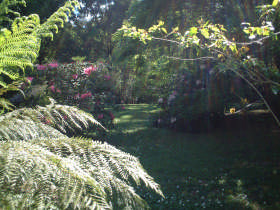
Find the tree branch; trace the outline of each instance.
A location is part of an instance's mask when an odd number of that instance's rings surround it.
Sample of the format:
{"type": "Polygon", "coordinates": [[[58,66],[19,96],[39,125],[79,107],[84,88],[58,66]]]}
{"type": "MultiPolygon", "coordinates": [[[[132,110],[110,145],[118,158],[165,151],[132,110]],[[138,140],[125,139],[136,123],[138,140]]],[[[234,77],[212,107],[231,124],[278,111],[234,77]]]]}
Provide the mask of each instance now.
{"type": "MultiPolygon", "coordinates": [[[[263,37],[257,40],[254,40],[250,42],[233,42],[229,41],[230,44],[234,44],[238,45],[245,46],[251,45],[257,43],[255,44],[260,44],[260,45],[262,44],[264,40],[271,38],[271,36],[267,36],[263,37]]],[[[280,32],[275,32],[277,33],[273,33],[273,35],[278,36],[276,35],[280,35],[280,32]]]]}
{"type": "Polygon", "coordinates": [[[214,57],[205,57],[193,58],[185,59],[177,57],[170,56],[166,56],[167,58],[176,60],[187,61],[193,61],[200,60],[204,60],[217,59],[214,57]]]}
{"type": "Polygon", "coordinates": [[[241,74],[235,70],[231,68],[228,69],[230,70],[236,74],[245,81],[248,85],[254,89],[254,90],[259,96],[263,101],[265,105],[269,111],[272,115],[276,122],[280,129],[280,122],[279,120],[272,110],[270,106],[266,100],[260,92],[255,86],[256,85],[254,85],[241,74]]]}

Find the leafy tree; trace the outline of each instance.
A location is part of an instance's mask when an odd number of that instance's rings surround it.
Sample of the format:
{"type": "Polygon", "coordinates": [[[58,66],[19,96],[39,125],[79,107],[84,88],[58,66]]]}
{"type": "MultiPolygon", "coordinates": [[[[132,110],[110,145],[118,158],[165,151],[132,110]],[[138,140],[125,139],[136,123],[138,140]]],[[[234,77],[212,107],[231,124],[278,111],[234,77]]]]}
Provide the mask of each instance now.
{"type": "MultiPolygon", "coordinates": [[[[198,26],[191,27],[185,32],[181,33],[179,27],[174,28],[168,32],[168,30],[164,25],[164,21],[159,21],[157,25],[152,26],[147,30],[134,28],[128,24],[123,26],[120,30],[127,36],[138,39],[144,43],[150,40],[164,42],[178,46],[184,49],[188,49],[187,54],[190,58],[180,58],[186,54],[182,54],[178,57],[174,56],[168,56],[168,58],[186,61],[208,60],[211,59],[218,60],[217,65],[218,63],[217,69],[231,71],[246,82],[256,93],[263,101],[265,105],[272,114],[272,115],[280,127],[280,123],[267,101],[264,97],[261,90],[258,90],[257,85],[261,88],[266,87],[263,83],[268,83],[272,87],[279,88],[279,83],[271,81],[264,73],[264,68],[260,69],[254,68],[249,68],[248,64],[253,62],[255,64],[260,62],[254,58],[254,62],[250,57],[250,47],[256,44],[261,43],[269,37],[278,35],[280,33],[273,33],[274,29],[269,21],[264,21],[262,27],[253,27],[248,24],[244,29],[245,34],[248,34],[250,40],[258,36],[264,36],[265,37],[248,42],[239,42],[231,41],[227,36],[227,32],[223,25],[219,24],[212,24],[201,19],[198,23],[198,26]],[[191,58],[195,54],[201,57],[196,58],[191,58]]],[[[274,71],[273,69],[270,73],[274,71]]]]}

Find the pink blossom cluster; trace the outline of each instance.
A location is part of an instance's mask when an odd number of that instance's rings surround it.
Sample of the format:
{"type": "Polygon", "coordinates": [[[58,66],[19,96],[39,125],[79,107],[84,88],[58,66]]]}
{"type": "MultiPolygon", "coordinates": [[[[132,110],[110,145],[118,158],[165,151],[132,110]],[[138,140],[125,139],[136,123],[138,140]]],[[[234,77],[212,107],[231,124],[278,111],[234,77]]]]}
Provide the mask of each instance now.
{"type": "Polygon", "coordinates": [[[72,77],[73,79],[77,79],[78,78],[78,74],[73,74],[72,77]]]}
{"type": "Polygon", "coordinates": [[[48,64],[49,67],[53,68],[57,68],[58,67],[58,63],[56,62],[48,64]]]}
{"type": "Polygon", "coordinates": [[[27,81],[27,82],[31,83],[33,81],[34,77],[26,77],[27,81]]]}
{"type": "Polygon", "coordinates": [[[103,119],[104,117],[104,115],[103,114],[99,114],[98,117],[98,119],[103,119]]]}
{"type": "Polygon", "coordinates": [[[104,79],[109,80],[111,79],[111,76],[109,75],[104,75],[104,79]]]}
{"type": "Polygon", "coordinates": [[[56,62],[52,62],[54,63],[51,63],[47,65],[37,64],[37,66],[36,64],[37,70],[46,70],[47,68],[47,66],[53,68],[57,68],[58,67],[58,63],[56,62]]]}
{"type": "Polygon", "coordinates": [[[90,73],[93,72],[97,70],[97,68],[91,65],[90,67],[84,69],[84,74],[88,75],[92,74],[90,73]]]}
{"type": "Polygon", "coordinates": [[[109,113],[111,120],[114,120],[115,117],[112,112],[109,113]]]}
{"type": "Polygon", "coordinates": [[[61,93],[61,90],[57,88],[56,89],[54,85],[52,85],[49,87],[53,93],[61,93]]]}
{"type": "Polygon", "coordinates": [[[37,64],[37,66],[36,64],[37,70],[45,70],[47,67],[44,65],[37,64]]]}
{"type": "Polygon", "coordinates": [[[81,94],[80,98],[83,99],[87,98],[92,96],[91,92],[86,92],[88,93],[81,94]]]}

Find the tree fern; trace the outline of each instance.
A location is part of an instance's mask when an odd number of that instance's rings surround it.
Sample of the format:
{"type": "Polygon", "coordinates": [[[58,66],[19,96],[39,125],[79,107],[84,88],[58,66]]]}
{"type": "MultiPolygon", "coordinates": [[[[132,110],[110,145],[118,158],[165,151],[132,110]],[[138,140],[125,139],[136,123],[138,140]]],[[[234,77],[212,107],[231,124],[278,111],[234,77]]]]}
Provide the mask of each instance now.
{"type": "Polygon", "coordinates": [[[120,208],[129,207],[132,209],[142,209],[148,207],[145,201],[137,195],[133,188],[133,181],[138,184],[143,183],[161,193],[158,186],[148,174],[146,173],[137,159],[105,143],[96,142],[86,139],[72,138],[62,138],[58,139],[37,139],[27,142],[15,142],[9,141],[0,143],[0,189],[0,208],[6,208],[10,207],[19,208],[46,208],[47,206],[58,209],[72,208],[90,209],[94,206],[104,209],[120,208]]]}
{"type": "Polygon", "coordinates": [[[61,124],[60,130],[64,132],[66,128],[81,128],[88,125],[88,122],[95,123],[97,122],[89,115],[73,107],[52,104],[47,107],[38,107],[35,109],[20,109],[0,116],[0,138],[5,141],[0,141],[0,208],[50,208],[59,209],[72,208],[92,209],[99,208],[103,209],[122,208],[142,209],[147,208],[147,204],[135,191],[133,186],[144,184],[147,187],[162,195],[162,193],[157,183],[145,172],[138,159],[107,144],[82,138],[69,138],[55,128],[54,124],[61,124]],[[53,124],[44,124],[42,119],[48,117],[52,120],[53,124]]]}
{"type": "Polygon", "coordinates": [[[26,108],[18,109],[14,111],[1,116],[0,117],[0,139],[5,140],[28,140],[41,137],[50,138],[58,137],[62,137],[67,134],[72,134],[76,132],[74,131],[85,129],[92,125],[100,126],[102,128],[106,130],[104,127],[89,114],[78,109],[74,107],[68,106],[57,105],[53,103],[45,107],[37,106],[36,109],[26,108]]]}

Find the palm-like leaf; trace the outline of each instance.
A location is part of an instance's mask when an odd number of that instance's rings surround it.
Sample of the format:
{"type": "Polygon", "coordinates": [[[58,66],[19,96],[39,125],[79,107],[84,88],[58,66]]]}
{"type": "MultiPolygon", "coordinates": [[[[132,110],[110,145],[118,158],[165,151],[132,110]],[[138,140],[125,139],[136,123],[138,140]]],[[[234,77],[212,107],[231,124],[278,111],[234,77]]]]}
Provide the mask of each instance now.
{"type": "Polygon", "coordinates": [[[1,116],[0,117],[0,139],[5,140],[28,140],[41,137],[46,138],[62,137],[66,134],[72,133],[78,130],[89,128],[90,125],[94,125],[99,126],[105,129],[104,127],[89,114],[85,112],[74,107],[63,105],[57,105],[53,103],[45,107],[37,106],[36,109],[29,108],[25,108],[19,109],[1,116]]]}
{"type": "Polygon", "coordinates": [[[123,208],[142,209],[147,208],[147,204],[135,191],[133,187],[139,185],[143,184],[147,187],[162,195],[162,193],[157,183],[144,170],[138,159],[107,144],[81,138],[69,138],[63,134],[69,130],[82,129],[87,127],[91,124],[101,126],[92,116],[74,107],[58,105],[52,101],[52,104],[45,107],[38,106],[36,109],[26,108],[16,110],[1,116],[0,117],[0,139],[5,141],[0,141],[0,208],[46,208],[63,209],[67,208],[92,209],[98,208],[102,209],[123,208]]]}
{"type": "Polygon", "coordinates": [[[139,185],[143,183],[148,187],[156,191],[157,193],[162,194],[158,186],[142,167],[138,159],[111,146],[105,143],[95,142],[89,139],[75,138],[60,138],[56,139],[35,139],[28,142],[24,141],[20,142],[10,141],[0,143],[0,207],[5,208],[12,207],[17,208],[21,207],[26,208],[45,208],[50,207],[58,209],[72,208],[93,209],[96,207],[103,209],[121,208],[128,207],[132,209],[142,209],[147,208],[147,204],[142,198],[137,195],[132,186],[136,184],[139,185]]]}
{"type": "Polygon", "coordinates": [[[26,6],[26,4],[25,0],[2,0],[2,2],[0,4],[0,23],[4,21],[11,22],[12,22],[12,18],[11,20],[8,16],[7,18],[7,14],[13,14],[15,16],[19,16],[20,14],[12,9],[10,8],[12,7],[21,4],[25,6],[26,6]]]}

